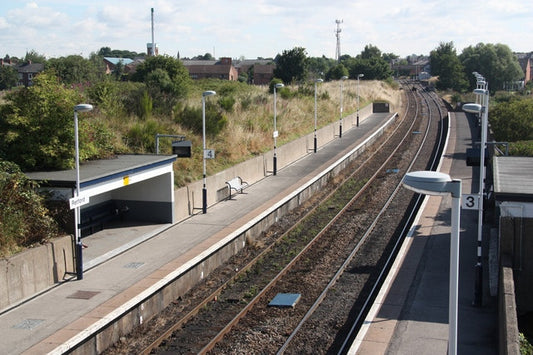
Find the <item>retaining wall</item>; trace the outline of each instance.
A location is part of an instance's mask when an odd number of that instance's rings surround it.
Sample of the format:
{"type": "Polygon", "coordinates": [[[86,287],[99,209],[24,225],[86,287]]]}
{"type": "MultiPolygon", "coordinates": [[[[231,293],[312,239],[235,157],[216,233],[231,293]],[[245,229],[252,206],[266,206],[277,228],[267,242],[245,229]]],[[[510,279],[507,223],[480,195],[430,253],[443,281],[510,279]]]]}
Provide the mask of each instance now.
{"type": "Polygon", "coordinates": [[[499,302],[499,354],[504,355],[520,355],[520,345],[515,294],[512,264],[510,257],[502,255],[501,260],[499,290],[499,294],[498,298],[499,302]]]}

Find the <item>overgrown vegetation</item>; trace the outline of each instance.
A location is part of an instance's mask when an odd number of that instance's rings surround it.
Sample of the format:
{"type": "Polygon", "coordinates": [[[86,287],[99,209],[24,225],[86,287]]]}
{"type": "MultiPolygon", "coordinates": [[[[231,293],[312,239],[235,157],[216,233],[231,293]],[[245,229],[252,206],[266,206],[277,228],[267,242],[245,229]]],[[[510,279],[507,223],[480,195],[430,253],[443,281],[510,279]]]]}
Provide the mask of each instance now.
{"type": "Polygon", "coordinates": [[[0,160],[0,257],[5,257],[17,252],[21,248],[47,241],[51,238],[56,236],[58,231],[56,222],[50,217],[47,209],[44,205],[43,197],[36,192],[37,184],[26,177],[15,163],[0,160]]]}

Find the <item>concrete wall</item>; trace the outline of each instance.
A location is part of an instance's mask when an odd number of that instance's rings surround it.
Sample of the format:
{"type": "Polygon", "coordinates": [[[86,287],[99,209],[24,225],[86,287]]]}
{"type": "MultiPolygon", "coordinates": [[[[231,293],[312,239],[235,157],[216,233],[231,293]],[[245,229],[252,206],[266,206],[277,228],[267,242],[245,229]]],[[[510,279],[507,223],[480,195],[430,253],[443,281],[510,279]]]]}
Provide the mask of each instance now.
{"type": "Polygon", "coordinates": [[[70,277],[67,273],[74,271],[72,238],[69,236],[61,238],[55,239],[50,243],[37,247],[29,249],[10,258],[0,260],[0,310],[7,308],[39,293],[54,284],[62,281],[70,277]]]}
{"type": "Polygon", "coordinates": [[[533,239],[528,231],[533,230],[533,218],[505,217],[500,217],[500,258],[507,257],[510,263],[508,266],[512,267],[514,278],[514,288],[516,295],[516,299],[517,307],[520,313],[524,313],[533,311],[533,260],[530,255],[533,255],[533,239]]]}
{"type": "MultiPolygon", "coordinates": [[[[206,179],[207,199],[207,205],[210,206],[223,200],[228,196],[227,186],[225,182],[230,180],[236,176],[240,176],[245,181],[252,184],[271,174],[273,170],[273,150],[241,163],[206,179]]],[[[174,191],[175,203],[175,220],[180,221],[200,211],[202,207],[202,196],[203,180],[199,180],[174,191]]],[[[277,168],[281,169],[310,153],[313,149],[314,143],[314,132],[278,147],[277,152],[277,168]]],[[[339,134],[339,120],[317,130],[317,141],[318,149],[333,140],[339,134]]],[[[357,120],[356,113],[343,118],[343,132],[347,131],[356,125],[357,120]]],[[[372,114],[372,105],[367,105],[359,111],[360,122],[372,114]]]]}
{"type": "Polygon", "coordinates": [[[513,270],[511,266],[511,260],[507,257],[503,257],[501,261],[499,289],[499,354],[504,355],[520,355],[520,345],[516,305],[515,300],[515,293],[513,275],[513,270]]]}

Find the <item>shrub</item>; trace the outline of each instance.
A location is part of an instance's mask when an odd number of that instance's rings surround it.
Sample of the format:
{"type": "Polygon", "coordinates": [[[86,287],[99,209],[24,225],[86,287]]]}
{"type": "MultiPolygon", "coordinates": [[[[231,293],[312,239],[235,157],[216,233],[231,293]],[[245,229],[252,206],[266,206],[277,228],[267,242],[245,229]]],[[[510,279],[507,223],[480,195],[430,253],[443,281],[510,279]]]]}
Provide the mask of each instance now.
{"type": "Polygon", "coordinates": [[[223,109],[227,112],[233,112],[233,108],[236,101],[234,97],[232,96],[224,96],[219,98],[218,103],[222,109],[223,109]]]}
{"type": "Polygon", "coordinates": [[[6,257],[16,252],[22,247],[28,247],[34,244],[46,241],[58,234],[57,225],[49,215],[48,210],[44,207],[43,198],[35,192],[38,187],[37,183],[30,180],[23,174],[18,166],[11,162],[0,160],[0,257],[6,257]]]}
{"type": "MultiPolygon", "coordinates": [[[[216,106],[210,102],[206,102],[206,110],[205,114],[206,128],[206,134],[214,136],[220,133],[227,125],[227,119],[222,113],[218,111],[216,106]]],[[[203,127],[202,116],[202,109],[194,107],[185,107],[179,116],[178,116],[176,121],[183,126],[190,129],[197,134],[202,134],[203,127]]]]}

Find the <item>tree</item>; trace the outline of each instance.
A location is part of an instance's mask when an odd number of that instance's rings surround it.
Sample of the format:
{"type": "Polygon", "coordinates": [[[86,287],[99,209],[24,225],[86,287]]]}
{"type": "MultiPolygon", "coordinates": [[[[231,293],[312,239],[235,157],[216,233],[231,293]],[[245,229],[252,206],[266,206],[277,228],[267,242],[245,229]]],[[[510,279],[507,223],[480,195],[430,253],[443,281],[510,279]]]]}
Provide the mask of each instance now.
{"type": "Polygon", "coordinates": [[[294,81],[299,82],[304,81],[306,77],[308,65],[308,61],[306,49],[301,47],[296,47],[290,50],[284,50],[281,55],[278,54],[275,60],[276,64],[276,67],[274,71],[274,76],[281,79],[286,84],[294,82],[294,81]]]}
{"type": "Polygon", "coordinates": [[[9,89],[16,86],[18,82],[18,74],[16,69],[11,66],[8,65],[0,67],[0,90],[4,90],[9,89]]]}
{"type": "Polygon", "coordinates": [[[376,47],[372,45],[367,45],[361,53],[357,57],[353,58],[348,57],[340,62],[348,69],[350,78],[356,79],[359,74],[364,74],[364,78],[368,80],[384,80],[392,76],[392,71],[389,63],[383,58],[380,50],[376,47]]]}
{"type": "Polygon", "coordinates": [[[495,139],[499,141],[512,141],[510,142],[520,141],[533,140],[533,120],[531,119],[533,116],[533,99],[529,98],[519,99],[515,98],[505,102],[500,102],[490,109],[490,117],[491,129],[494,131],[495,139]]]}
{"type": "Polygon", "coordinates": [[[0,114],[3,118],[0,122],[0,158],[14,162],[25,170],[62,169],[72,167],[74,160],[73,107],[83,101],[78,93],[59,84],[56,77],[47,73],[42,73],[34,78],[34,86],[15,91],[6,95],[7,104],[0,106],[0,114]]]}
{"type": "Polygon", "coordinates": [[[466,89],[467,83],[464,72],[464,69],[457,55],[453,42],[443,43],[442,41],[439,46],[434,50],[430,52],[430,62],[432,75],[438,76],[437,88],[442,90],[451,89],[462,92],[466,89]]]}
{"type": "Polygon", "coordinates": [[[189,73],[181,61],[172,57],[159,55],[149,57],[142,63],[138,65],[132,79],[135,81],[146,83],[149,93],[153,100],[153,106],[155,110],[165,114],[170,112],[179,99],[186,97],[191,84],[189,73]]]}
{"type": "Polygon", "coordinates": [[[56,58],[52,58],[46,63],[45,68],[48,69],[53,69],[62,82],[66,84],[72,84],[98,81],[103,75],[103,69],[92,60],[86,59],[79,55],[69,55],[71,56],[56,58]]]}
{"type": "Polygon", "coordinates": [[[25,63],[30,63],[28,62],[37,63],[42,63],[42,64],[46,63],[46,57],[43,55],[38,53],[34,50],[32,50],[28,52],[27,51],[24,60],[25,63]]]}
{"type": "Polygon", "coordinates": [[[323,55],[322,57],[312,57],[308,58],[308,74],[313,77],[320,77],[329,71],[338,64],[336,60],[327,58],[323,55]]]}
{"type": "Polygon", "coordinates": [[[326,80],[338,80],[342,78],[344,76],[348,76],[349,72],[347,68],[341,63],[330,69],[326,74],[326,80]]]}
{"type": "Polygon", "coordinates": [[[492,91],[501,90],[506,82],[510,82],[519,80],[523,78],[524,74],[519,64],[517,59],[508,46],[501,44],[486,44],[480,43],[475,46],[470,46],[464,49],[459,58],[465,69],[465,72],[470,82],[470,88],[476,88],[476,78],[471,73],[475,71],[483,75],[489,83],[489,89],[492,91]]]}

